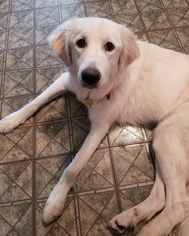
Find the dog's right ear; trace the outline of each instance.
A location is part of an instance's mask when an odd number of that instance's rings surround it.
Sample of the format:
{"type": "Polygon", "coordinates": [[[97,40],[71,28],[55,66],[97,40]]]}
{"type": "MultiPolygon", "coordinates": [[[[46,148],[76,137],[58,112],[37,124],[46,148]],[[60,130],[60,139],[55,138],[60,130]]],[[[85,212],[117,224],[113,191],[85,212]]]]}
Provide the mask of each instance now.
{"type": "Polygon", "coordinates": [[[73,26],[73,19],[65,22],[61,25],[56,28],[51,34],[48,38],[48,40],[53,50],[61,59],[64,62],[65,66],[69,67],[69,64],[70,66],[72,60],[71,57],[71,49],[69,45],[69,39],[73,26]]]}

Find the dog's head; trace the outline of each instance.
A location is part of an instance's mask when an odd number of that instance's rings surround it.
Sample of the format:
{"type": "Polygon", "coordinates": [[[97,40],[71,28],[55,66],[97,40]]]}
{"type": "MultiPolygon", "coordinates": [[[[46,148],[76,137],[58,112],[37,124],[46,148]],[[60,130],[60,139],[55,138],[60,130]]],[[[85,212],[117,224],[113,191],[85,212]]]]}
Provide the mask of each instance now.
{"type": "Polygon", "coordinates": [[[75,73],[80,86],[85,87],[90,89],[103,87],[112,80],[116,81],[116,75],[118,70],[122,70],[133,62],[139,56],[139,51],[136,42],[136,37],[129,29],[112,21],[106,19],[91,17],[87,18],[74,18],[66,22],[60,26],[50,35],[49,40],[54,51],[62,60],[71,73],[75,73]]]}

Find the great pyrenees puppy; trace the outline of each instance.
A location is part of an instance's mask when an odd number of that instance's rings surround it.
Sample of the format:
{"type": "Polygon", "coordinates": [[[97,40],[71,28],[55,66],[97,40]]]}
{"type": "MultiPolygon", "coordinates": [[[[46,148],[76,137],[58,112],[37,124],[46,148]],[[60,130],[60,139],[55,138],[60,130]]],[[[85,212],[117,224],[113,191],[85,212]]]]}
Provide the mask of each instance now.
{"type": "Polygon", "coordinates": [[[43,220],[47,225],[58,218],[62,213],[67,195],[73,186],[78,175],[98,146],[113,122],[117,121],[121,124],[127,124],[137,126],[148,126],[152,124],[156,127],[153,132],[153,141],[152,145],[155,152],[155,183],[148,198],[138,205],[114,217],[109,223],[109,227],[120,233],[124,233],[144,220],[149,221],[138,235],[143,236],[161,236],[168,235],[176,225],[178,235],[184,236],[189,235],[189,198],[186,191],[186,185],[189,179],[189,56],[159,47],[159,46],[138,40],[132,32],[126,27],[106,19],[90,17],[81,19],[75,18],[67,21],[60,26],[50,35],[49,40],[53,50],[62,60],[67,69],[56,81],[39,96],[27,105],[6,117],[0,121],[0,132],[5,133],[9,132],[22,123],[29,117],[41,106],[61,92],[70,91],[76,94],[78,100],[88,107],[91,129],[83,145],[69,166],[64,171],[58,183],[54,188],[47,201],[43,213],[43,220]],[[154,217],[159,212],[161,213],[154,217]]]}

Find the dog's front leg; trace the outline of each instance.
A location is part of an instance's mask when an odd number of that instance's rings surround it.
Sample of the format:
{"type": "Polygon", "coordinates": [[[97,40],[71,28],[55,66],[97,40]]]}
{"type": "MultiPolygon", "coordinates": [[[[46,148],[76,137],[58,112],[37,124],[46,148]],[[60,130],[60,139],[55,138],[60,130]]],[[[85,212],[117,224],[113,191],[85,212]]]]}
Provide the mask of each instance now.
{"type": "Polygon", "coordinates": [[[7,116],[0,121],[0,133],[6,133],[10,132],[15,128],[26,121],[26,120],[43,105],[60,94],[66,90],[66,86],[64,86],[68,83],[69,77],[69,73],[67,72],[65,73],[64,73],[49,87],[41,94],[32,101],[17,111],[7,116]]]}
{"type": "Polygon", "coordinates": [[[54,221],[55,220],[61,215],[63,211],[66,198],[68,193],[73,186],[78,175],[82,169],[86,164],[94,152],[98,147],[101,141],[104,137],[108,131],[109,127],[109,125],[104,123],[96,123],[92,124],[91,130],[86,139],[83,145],[80,150],[76,155],[74,159],[70,164],[64,171],[63,174],[58,183],[54,188],[49,197],[46,203],[43,213],[43,222],[47,225],[54,221]]]}

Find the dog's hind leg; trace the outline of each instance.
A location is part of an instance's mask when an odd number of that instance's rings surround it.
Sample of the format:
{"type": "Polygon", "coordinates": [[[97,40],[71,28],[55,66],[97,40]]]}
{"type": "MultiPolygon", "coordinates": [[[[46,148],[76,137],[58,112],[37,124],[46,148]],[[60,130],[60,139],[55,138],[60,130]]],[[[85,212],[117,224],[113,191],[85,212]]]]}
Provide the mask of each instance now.
{"type": "Polygon", "coordinates": [[[110,226],[117,231],[121,233],[127,231],[130,227],[134,226],[143,219],[148,218],[147,214],[149,214],[149,218],[154,214],[158,212],[158,205],[160,210],[164,207],[163,211],[146,225],[137,236],[145,236],[149,235],[158,236],[167,236],[175,226],[177,226],[185,220],[189,215],[189,198],[186,192],[186,187],[188,168],[187,156],[189,152],[189,148],[187,146],[189,139],[188,131],[189,127],[188,121],[189,111],[186,103],[186,107],[181,107],[171,115],[161,122],[157,127],[154,132],[153,148],[155,152],[156,175],[157,175],[155,184],[149,197],[143,202],[130,210],[126,211],[115,217],[110,222],[110,226]],[[157,196],[155,193],[161,194],[158,199],[157,196]],[[162,206],[160,202],[160,201],[162,201],[162,206]],[[149,212],[153,212],[153,214],[149,212]]]}
{"type": "Polygon", "coordinates": [[[26,121],[29,117],[43,105],[60,94],[61,93],[62,93],[66,90],[65,85],[69,75],[69,73],[65,72],[67,73],[62,74],[56,81],[41,94],[32,101],[17,111],[7,116],[0,121],[0,133],[6,133],[10,132],[15,128],[26,121]]]}
{"type": "Polygon", "coordinates": [[[159,124],[154,133],[154,137],[153,146],[155,153],[156,163],[156,167],[160,174],[161,179],[164,183],[166,195],[166,199],[165,206],[164,210],[154,219],[142,229],[138,236],[152,235],[152,231],[154,236],[164,236],[169,234],[175,226],[177,226],[184,222],[189,215],[189,197],[187,196],[186,187],[188,168],[188,160],[187,162],[188,149],[187,145],[188,139],[188,131],[189,127],[188,122],[189,108],[188,110],[187,106],[176,111],[159,124]]]}
{"type": "Polygon", "coordinates": [[[122,233],[128,231],[132,228],[133,228],[139,223],[144,220],[148,221],[158,212],[162,210],[165,204],[165,192],[164,185],[160,177],[158,172],[156,172],[156,175],[155,182],[152,189],[150,194],[147,199],[142,202],[136,206],[128,210],[124,211],[118,215],[113,218],[108,224],[109,228],[112,228],[120,233],[122,233]]]}

